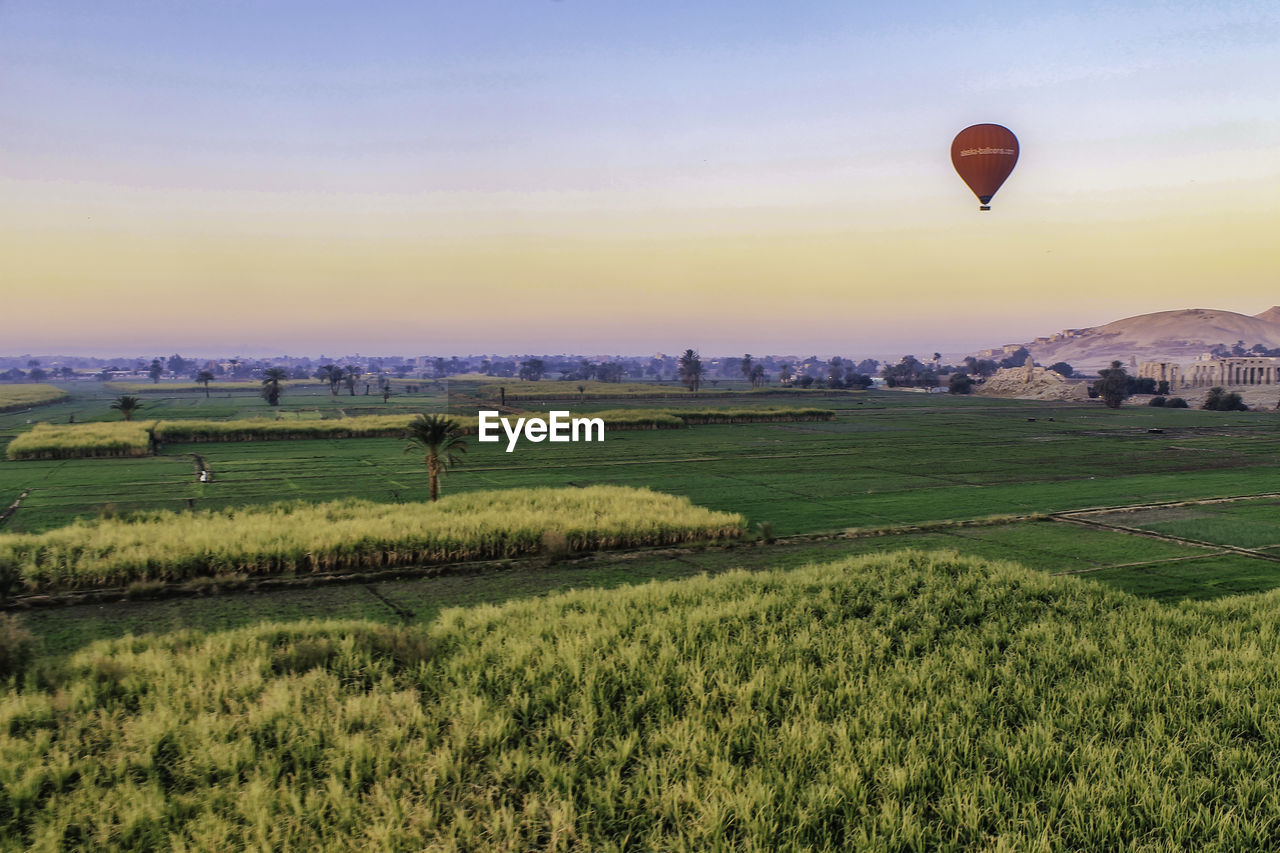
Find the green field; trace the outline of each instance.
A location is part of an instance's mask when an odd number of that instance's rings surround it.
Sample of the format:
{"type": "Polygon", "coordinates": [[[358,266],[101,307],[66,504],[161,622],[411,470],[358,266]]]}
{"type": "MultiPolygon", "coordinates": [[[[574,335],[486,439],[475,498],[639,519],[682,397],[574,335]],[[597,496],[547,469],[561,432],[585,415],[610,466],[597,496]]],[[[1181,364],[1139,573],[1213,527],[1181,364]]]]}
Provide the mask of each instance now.
{"type": "MultiPolygon", "coordinates": [[[[465,463],[444,478],[445,500],[520,494],[512,489],[637,486],[687,498],[698,508],[745,515],[748,536],[730,546],[702,543],[577,554],[572,549],[437,568],[425,579],[398,569],[351,578],[258,577],[250,565],[203,584],[173,575],[181,548],[241,547],[234,519],[267,518],[280,501],[366,501],[370,518],[426,498],[426,467],[396,437],[174,444],[149,457],[0,461],[0,506],[19,501],[0,527],[0,537],[54,568],[111,550],[99,542],[45,543],[73,531],[115,531],[150,549],[145,577],[175,582],[48,607],[18,599],[40,653],[0,698],[0,849],[48,848],[757,849],[1271,849],[1278,845],[1276,620],[1280,587],[1280,417],[1271,412],[1217,413],[873,392],[806,396],[803,404],[834,410],[835,421],[725,424],[607,433],[604,444],[470,444],[465,463]],[[226,522],[227,531],[178,534],[172,555],[144,519],[175,525],[226,522]]],[[[382,399],[287,391],[280,417],[296,423],[423,410],[473,416],[480,387],[456,382],[428,393],[382,399]]],[[[143,418],[226,422],[275,414],[260,398],[149,394],[143,418]]],[[[70,399],[37,410],[51,424],[116,422],[110,389],[76,384],[70,399]]],[[[691,398],[565,403],[575,413],[662,408],[692,415],[708,403],[691,398]]],[[[0,414],[0,443],[32,429],[35,412],[0,414]]],[[[713,407],[760,407],[760,396],[724,392],[713,407]]]]}
{"type": "Polygon", "coordinates": [[[1192,507],[1178,507],[1123,513],[1115,513],[1096,516],[1101,521],[1135,527],[1180,538],[1257,550],[1280,547],[1280,499],[1274,498],[1223,503],[1198,504],[1192,507]]]}
{"type": "MultiPolygon", "coordinates": [[[[465,465],[452,471],[444,482],[445,494],[517,487],[627,485],[687,496],[698,506],[744,514],[753,528],[764,522],[779,536],[1002,516],[1031,516],[1078,510],[1272,493],[1280,479],[1280,418],[1269,412],[1224,413],[1128,407],[1114,412],[1095,405],[1053,404],[874,391],[807,397],[807,402],[838,413],[834,422],[709,425],[674,431],[607,433],[604,444],[526,444],[509,454],[504,445],[471,442],[465,465]]],[[[166,444],[159,457],[0,462],[0,505],[27,494],[3,529],[12,532],[42,532],[79,518],[142,510],[216,510],[299,499],[322,501],[353,497],[391,503],[425,497],[428,477],[419,457],[404,455],[402,439],[166,444]],[[198,483],[197,459],[214,474],[214,483],[198,483]]],[[[1221,503],[1202,510],[1194,531],[1177,519],[1182,538],[1263,548],[1280,546],[1268,526],[1266,505],[1250,510],[1221,503]]],[[[263,401],[196,397],[148,399],[145,415],[179,420],[260,416],[269,409],[263,401]]],[[[379,399],[324,394],[283,398],[285,418],[353,415],[351,400],[383,410],[379,399]]],[[[110,394],[91,385],[96,395],[46,407],[45,413],[78,406],[77,422],[109,418],[110,394]]],[[[454,382],[449,397],[392,398],[391,405],[453,405],[468,395],[469,385],[454,382]]],[[[996,555],[1031,562],[1046,548],[1040,533],[996,555]]],[[[1140,539],[1128,563],[1158,552],[1158,540],[1140,539]]],[[[759,397],[717,397],[715,406],[759,406],[759,397]]],[[[28,428],[11,414],[0,426],[8,438],[28,428]]],[[[1077,569],[1078,558],[1055,553],[1053,570],[1077,569]]],[[[954,543],[967,553],[986,554],[978,538],[954,543]]],[[[685,406],[706,408],[690,396],[685,406]]]]}
{"type": "MultiPolygon", "coordinates": [[[[838,411],[836,422],[708,426],[669,432],[618,432],[601,444],[525,445],[509,455],[502,445],[472,443],[465,466],[449,475],[448,491],[569,484],[637,485],[689,496],[696,503],[773,524],[779,534],[1013,514],[1022,515],[1096,507],[1269,493],[1280,480],[1280,420],[1272,413],[1221,413],[1025,403],[872,392],[864,396],[815,398],[813,404],[838,411]],[[1146,433],[1158,424],[1163,434],[1146,433]]],[[[10,522],[11,529],[36,531],[94,512],[107,501],[121,508],[185,508],[190,498],[201,509],[300,497],[321,500],[351,495],[384,502],[425,494],[425,470],[403,453],[398,439],[357,441],[298,441],[285,444],[199,445],[166,444],[162,458],[0,464],[0,499],[30,489],[31,495],[10,522]],[[191,461],[198,452],[218,478],[217,487],[195,492],[191,461]]]]}
{"type": "Polygon", "coordinates": [[[1280,845],[1278,674],[1280,593],[1171,607],[1007,564],[909,552],[757,573],[743,573],[446,611],[422,627],[317,619],[210,633],[195,630],[103,643],[45,665],[24,690],[0,695],[0,849],[63,848],[602,850],[1267,850],[1280,845]]]}

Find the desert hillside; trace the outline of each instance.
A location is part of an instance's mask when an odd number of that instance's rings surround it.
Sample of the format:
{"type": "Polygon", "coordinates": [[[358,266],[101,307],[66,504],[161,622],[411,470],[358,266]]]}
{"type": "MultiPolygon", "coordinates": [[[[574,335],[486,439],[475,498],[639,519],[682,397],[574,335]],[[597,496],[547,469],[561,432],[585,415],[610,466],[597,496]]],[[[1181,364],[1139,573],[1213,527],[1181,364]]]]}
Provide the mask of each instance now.
{"type": "Polygon", "coordinates": [[[1190,361],[1217,344],[1230,346],[1241,340],[1248,347],[1258,343],[1270,348],[1280,347],[1280,305],[1253,317],[1229,311],[1199,308],[1157,312],[1129,317],[1083,331],[1071,338],[1027,345],[1037,362],[1045,365],[1064,360],[1078,370],[1095,371],[1113,360],[1127,361],[1134,356],[1139,362],[1149,360],[1190,361]]]}

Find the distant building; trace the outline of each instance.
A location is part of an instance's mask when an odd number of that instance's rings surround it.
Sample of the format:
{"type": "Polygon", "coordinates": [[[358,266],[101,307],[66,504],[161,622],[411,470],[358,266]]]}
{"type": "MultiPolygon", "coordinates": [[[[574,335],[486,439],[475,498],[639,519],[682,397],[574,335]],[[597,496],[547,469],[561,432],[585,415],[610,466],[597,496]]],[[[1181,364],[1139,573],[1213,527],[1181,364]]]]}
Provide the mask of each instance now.
{"type": "Polygon", "coordinates": [[[1260,357],[1207,358],[1202,357],[1191,364],[1186,372],[1186,386],[1191,387],[1273,385],[1280,384],[1280,358],[1260,357]]]}
{"type": "Polygon", "coordinates": [[[1174,362],[1160,362],[1144,361],[1138,365],[1137,374],[1138,379],[1147,378],[1152,379],[1158,383],[1163,381],[1168,383],[1168,387],[1171,391],[1180,387],[1182,383],[1182,367],[1174,362]]]}

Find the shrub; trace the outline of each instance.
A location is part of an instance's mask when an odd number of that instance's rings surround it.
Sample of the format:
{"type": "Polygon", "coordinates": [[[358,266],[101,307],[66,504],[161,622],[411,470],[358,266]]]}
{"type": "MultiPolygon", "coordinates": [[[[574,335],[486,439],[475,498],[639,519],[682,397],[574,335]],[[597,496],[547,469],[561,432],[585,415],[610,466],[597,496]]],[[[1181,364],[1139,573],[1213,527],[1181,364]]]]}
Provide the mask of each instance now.
{"type": "Polygon", "coordinates": [[[1248,411],[1247,407],[1238,393],[1225,391],[1223,387],[1212,387],[1209,392],[1200,409],[1216,411],[1248,411]]]}
{"type": "Polygon", "coordinates": [[[541,553],[546,559],[549,564],[562,560],[569,556],[572,550],[568,539],[562,531],[552,529],[544,532],[541,537],[540,549],[541,553]]]}
{"type": "Polygon", "coordinates": [[[1183,408],[1181,409],[1189,408],[1187,401],[1180,397],[1174,397],[1168,399],[1164,406],[1167,408],[1183,408]]]}
{"type": "Polygon", "coordinates": [[[0,603],[5,602],[13,590],[22,583],[22,570],[18,561],[7,555],[0,555],[0,603]]]}
{"type": "Polygon", "coordinates": [[[1073,369],[1071,365],[1063,361],[1059,361],[1049,366],[1049,370],[1056,372],[1065,378],[1071,378],[1073,374],[1073,369]]]}
{"type": "Polygon", "coordinates": [[[1164,407],[1167,403],[1167,399],[1163,396],[1155,396],[1149,401],[1148,405],[1152,407],[1164,407]]]}
{"type": "Polygon", "coordinates": [[[10,614],[0,614],[0,679],[16,675],[20,676],[34,659],[36,643],[34,636],[22,626],[18,618],[10,614]]]}

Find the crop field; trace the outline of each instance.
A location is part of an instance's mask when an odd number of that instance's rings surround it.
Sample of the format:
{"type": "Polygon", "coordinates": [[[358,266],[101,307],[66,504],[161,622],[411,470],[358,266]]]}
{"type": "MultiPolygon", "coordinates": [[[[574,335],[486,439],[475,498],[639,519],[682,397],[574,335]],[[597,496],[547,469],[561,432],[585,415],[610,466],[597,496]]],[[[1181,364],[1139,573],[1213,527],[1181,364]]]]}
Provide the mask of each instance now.
{"type": "MultiPolygon", "coordinates": [[[[207,383],[173,381],[151,382],[108,381],[102,384],[105,389],[113,392],[125,394],[157,394],[203,392],[242,392],[258,394],[262,386],[258,380],[234,380],[214,381],[207,383]]],[[[292,379],[280,381],[283,388],[293,389],[309,387],[327,387],[327,383],[323,383],[315,379],[292,379]]]]}
{"type": "Polygon", "coordinates": [[[246,849],[930,849],[1274,849],[1280,842],[1278,674],[1280,593],[1168,607],[1079,580],[955,556],[903,552],[758,573],[733,573],[622,589],[572,592],[500,606],[448,610],[424,626],[314,620],[207,633],[195,630],[97,644],[45,666],[23,689],[0,696],[2,849],[37,847],[246,849]]]}
{"type": "Polygon", "coordinates": [[[1123,525],[1128,525],[1179,538],[1257,550],[1280,548],[1280,498],[1272,497],[1258,500],[1223,503],[1201,504],[1191,507],[1181,507],[1099,515],[1098,520],[1123,525]]]}
{"type": "Polygon", "coordinates": [[[0,562],[19,569],[24,587],[31,591],[125,585],[137,581],[169,581],[229,574],[283,574],[422,565],[537,554],[546,547],[546,536],[554,533],[565,553],[681,543],[692,540],[735,538],[742,535],[743,517],[692,506],[688,500],[638,489],[601,486],[581,489],[515,489],[454,495],[432,504],[379,504],[356,500],[321,503],[280,503],[264,508],[192,513],[155,512],[125,518],[85,520],[39,534],[0,533],[0,562]]]}
{"type": "MultiPolygon", "coordinates": [[[[605,443],[523,445],[511,454],[500,444],[470,443],[465,465],[448,474],[446,492],[496,488],[603,484],[640,486],[690,497],[697,505],[746,515],[752,523],[767,522],[780,535],[1001,515],[1025,515],[1091,508],[1270,493],[1280,479],[1280,424],[1273,413],[1221,413],[1133,408],[1112,411],[1090,406],[940,398],[870,391],[867,395],[820,397],[821,405],[838,413],[834,422],[700,426],[685,430],[606,434],[605,443]]],[[[0,463],[0,500],[29,494],[8,524],[10,530],[37,531],[98,512],[105,503],[122,510],[216,508],[299,498],[325,500],[348,496],[378,501],[413,500],[426,494],[426,468],[396,438],[351,442],[322,440],[270,443],[165,445],[163,458],[0,463]],[[195,484],[193,454],[199,454],[215,476],[215,484],[195,484]]]]}
{"type": "Polygon", "coordinates": [[[716,400],[728,396],[754,397],[777,396],[805,399],[818,395],[858,395],[860,391],[826,391],[775,386],[753,388],[743,381],[708,381],[695,393],[676,382],[661,383],[649,382],[615,383],[592,381],[530,381],[490,379],[476,382],[453,382],[450,387],[456,393],[469,393],[482,399],[497,400],[504,396],[507,401],[578,401],[630,399],[639,400],[676,400],[712,398],[716,400]]]}
{"type": "MultiPolygon", "coordinates": [[[[52,424],[41,422],[9,441],[5,453],[8,460],[37,460],[137,456],[150,454],[153,440],[160,443],[234,442],[346,438],[403,437],[416,414],[380,414],[325,418],[319,411],[296,410],[288,413],[280,412],[273,418],[236,418],[224,420],[148,420],[52,424]]],[[[595,412],[591,414],[611,430],[684,428],[693,425],[834,421],[834,411],[809,407],[749,407],[700,409],[621,409],[595,412]]],[[[477,417],[452,416],[453,421],[464,434],[474,434],[479,430],[477,417]]],[[[524,413],[531,416],[547,417],[545,413],[524,413]]]]}
{"type": "Polygon", "coordinates": [[[0,386],[0,412],[12,411],[55,402],[68,397],[67,392],[55,386],[44,384],[32,384],[28,385],[6,385],[0,386]]]}
{"type": "Polygon", "coordinates": [[[908,550],[947,551],[990,560],[1014,560],[1027,568],[1048,574],[1070,574],[1148,598],[1170,602],[1188,599],[1208,599],[1280,588],[1280,565],[1201,546],[1141,539],[1119,532],[1046,520],[970,527],[944,526],[919,532],[856,538],[799,539],[771,544],[746,542],[726,547],[644,550],[627,554],[604,553],[563,563],[516,562],[463,572],[439,574],[429,580],[389,579],[355,585],[258,589],[251,582],[241,591],[226,583],[222,595],[117,601],[108,607],[91,604],[28,611],[23,617],[51,652],[70,652],[90,640],[193,628],[220,630],[271,621],[323,617],[371,619],[394,624],[432,622],[444,608],[490,604],[584,588],[611,588],[739,570],[767,571],[856,556],[882,555],[908,550]]]}
{"type": "MultiPolygon", "coordinates": [[[[684,429],[607,431],[603,444],[470,444],[463,464],[444,477],[442,503],[477,521],[498,494],[528,507],[528,488],[586,503],[518,530],[515,510],[494,511],[502,531],[449,538],[440,555],[404,518],[428,493],[424,461],[398,438],[296,438],[303,430],[375,414],[472,413],[485,401],[463,382],[383,400],[290,388],[279,414],[293,441],[165,441],[157,457],[0,461],[0,570],[20,567],[29,592],[135,585],[110,597],[46,607],[24,600],[21,618],[42,649],[0,699],[0,848],[615,849],[1270,849],[1280,845],[1276,655],[1280,650],[1279,415],[969,399],[878,391],[806,395],[813,420],[718,424],[727,410],[775,405],[740,388],[715,396],[515,404],[637,422],[668,417],[684,429]],[[572,531],[604,506],[592,489],[652,488],[672,523],[704,520],[676,536],[572,531]],[[402,565],[396,554],[425,570],[370,572],[357,583],[311,572],[402,565]],[[317,530],[345,536],[317,548],[317,530]]],[[[234,431],[273,411],[252,394],[147,396],[143,422],[234,431]]],[[[109,390],[98,386],[40,409],[41,420],[118,427],[109,390]]],[[[0,442],[33,433],[31,412],[0,415],[0,442]]]]}
{"type": "Polygon", "coordinates": [[[6,458],[10,460],[145,456],[150,452],[150,432],[155,426],[155,421],[131,421],[54,425],[38,422],[31,430],[21,433],[6,445],[6,458]]]}

